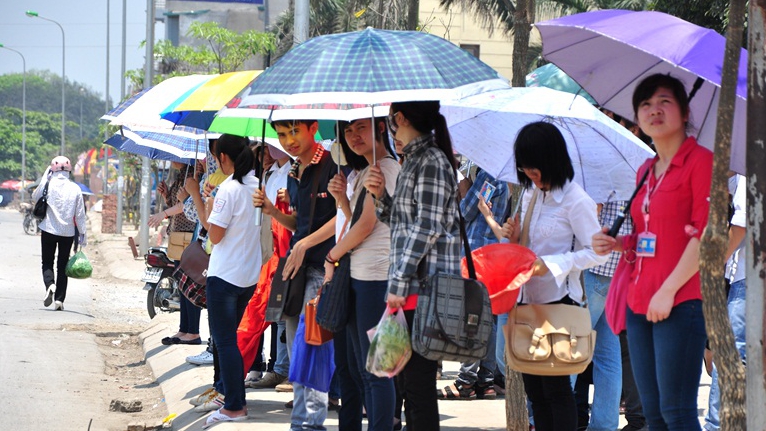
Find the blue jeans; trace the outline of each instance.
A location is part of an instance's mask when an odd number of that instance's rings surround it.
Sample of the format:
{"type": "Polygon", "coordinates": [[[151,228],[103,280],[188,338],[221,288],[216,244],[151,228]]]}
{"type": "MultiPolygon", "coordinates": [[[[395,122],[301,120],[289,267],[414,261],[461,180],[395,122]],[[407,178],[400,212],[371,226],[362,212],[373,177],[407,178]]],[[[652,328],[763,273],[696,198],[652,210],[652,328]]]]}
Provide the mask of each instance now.
{"type": "Polygon", "coordinates": [[[210,322],[211,334],[214,339],[220,363],[220,378],[225,400],[224,409],[236,411],[242,410],[245,406],[244,367],[242,359],[237,343],[237,329],[250,299],[255,289],[255,285],[245,288],[238,287],[220,278],[214,276],[207,278],[206,293],[207,297],[208,317],[210,322]]]}
{"type": "Polygon", "coordinates": [[[697,416],[697,396],[702,366],[702,360],[706,337],[704,318],[701,300],[689,300],[673,307],[668,318],[658,323],[648,322],[645,314],[635,314],[628,308],[626,318],[629,349],[634,376],[643,407],[644,416],[651,431],[659,431],[672,430],[676,431],[691,430],[701,430],[697,416]]]}
{"type": "Polygon", "coordinates": [[[459,382],[470,386],[477,383],[481,385],[493,384],[494,380],[494,373],[497,368],[496,355],[497,347],[498,319],[496,318],[490,334],[488,349],[485,358],[479,361],[467,362],[461,363],[460,371],[457,380],[459,382]]]}
{"type": "Polygon", "coordinates": [[[589,271],[584,271],[584,281],[592,327],[597,333],[596,341],[593,358],[593,376],[594,394],[588,431],[612,431],[618,428],[619,422],[619,408],[621,393],[622,369],[619,337],[612,332],[608,325],[604,311],[607,292],[611,281],[611,277],[594,274],[589,271]]]}
{"type": "Polygon", "coordinates": [[[346,329],[347,336],[350,342],[354,359],[360,372],[363,385],[365,405],[367,409],[368,425],[367,431],[391,431],[393,423],[396,395],[392,378],[378,377],[366,371],[366,362],[370,346],[370,342],[367,331],[377,325],[386,310],[387,280],[375,281],[368,281],[358,280],[351,278],[351,286],[354,298],[351,316],[346,329]]]}
{"type": "MultiPolygon", "coordinates": [[[[727,303],[728,312],[734,335],[735,341],[735,345],[743,361],[746,356],[746,345],[745,341],[746,327],[746,317],[745,313],[746,309],[746,285],[744,279],[733,283],[730,288],[727,303]]],[[[712,375],[712,382],[709,397],[709,407],[704,428],[709,431],[717,431],[720,427],[719,413],[720,401],[720,394],[717,369],[714,363],[712,375]]]]}
{"type": "MultiPolygon", "coordinates": [[[[291,431],[304,430],[318,430],[323,431],[327,428],[323,425],[327,415],[328,393],[309,388],[297,383],[293,382],[294,404],[291,414],[291,423],[290,427],[291,431]]],[[[304,299],[304,304],[315,297],[323,281],[325,271],[310,266],[306,271],[306,285],[304,299]]],[[[299,316],[285,318],[288,355],[292,357],[292,348],[299,321],[299,316]]],[[[301,314],[306,313],[303,307],[301,314]]]]}
{"type": "Polygon", "coordinates": [[[287,343],[282,343],[281,340],[282,335],[285,331],[285,321],[280,321],[276,323],[278,328],[277,333],[277,350],[276,361],[274,365],[274,372],[283,376],[288,376],[290,363],[287,343]]]}

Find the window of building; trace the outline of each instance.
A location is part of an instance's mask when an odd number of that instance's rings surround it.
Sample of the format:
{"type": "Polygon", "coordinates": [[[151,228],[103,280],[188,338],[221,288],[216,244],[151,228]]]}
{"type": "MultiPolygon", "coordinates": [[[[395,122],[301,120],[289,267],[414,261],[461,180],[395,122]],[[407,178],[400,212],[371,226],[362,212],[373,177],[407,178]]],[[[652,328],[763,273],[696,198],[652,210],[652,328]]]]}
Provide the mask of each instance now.
{"type": "Polygon", "coordinates": [[[480,58],[480,45],[476,44],[460,44],[459,47],[464,50],[468,52],[472,55],[477,58],[480,58]]]}

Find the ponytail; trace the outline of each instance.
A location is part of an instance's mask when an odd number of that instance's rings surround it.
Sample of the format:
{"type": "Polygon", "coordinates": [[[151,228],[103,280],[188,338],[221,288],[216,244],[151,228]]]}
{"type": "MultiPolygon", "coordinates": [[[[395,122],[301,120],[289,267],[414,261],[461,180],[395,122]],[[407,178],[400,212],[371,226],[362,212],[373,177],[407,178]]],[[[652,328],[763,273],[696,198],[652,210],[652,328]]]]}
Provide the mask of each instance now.
{"type": "Polygon", "coordinates": [[[247,138],[237,136],[228,134],[224,134],[219,138],[215,148],[217,157],[220,158],[220,154],[226,154],[234,163],[234,167],[233,178],[242,184],[244,176],[248,174],[253,168],[255,162],[255,158],[253,153],[249,146],[249,142],[247,138]]]}
{"type": "Polygon", "coordinates": [[[457,169],[459,165],[454,155],[451,138],[447,126],[445,117],[439,112],[440,108],[440,101],[417,101],[413,102],[396,102],[391,104],[391,112],[401,112],[415,129],[423,134],[434,133],[436,146],[443,152],[453,169],[457,169]]]}

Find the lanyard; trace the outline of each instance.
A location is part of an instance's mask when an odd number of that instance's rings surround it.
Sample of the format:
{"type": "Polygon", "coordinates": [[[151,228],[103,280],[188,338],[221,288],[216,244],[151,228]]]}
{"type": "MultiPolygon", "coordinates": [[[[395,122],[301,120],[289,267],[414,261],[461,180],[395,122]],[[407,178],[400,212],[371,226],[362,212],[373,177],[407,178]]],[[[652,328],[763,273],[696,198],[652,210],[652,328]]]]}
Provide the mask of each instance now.
{"type": "MultiPolygon", "coordinates": [[[[653,194],[655,194],[670,168],[670,165],[665,170],[660,176],[655,183],[654,187],[651,186],[651,177],[646,183],[646,187],[647,191],[643,201],[642,211],[644,216],[645,228],[644,232],[648,232],[648,227],[650,216],[649,217],[650,200],[653,194]]],[[[649,168],[654,169],[656,162],[649,168]]]]}

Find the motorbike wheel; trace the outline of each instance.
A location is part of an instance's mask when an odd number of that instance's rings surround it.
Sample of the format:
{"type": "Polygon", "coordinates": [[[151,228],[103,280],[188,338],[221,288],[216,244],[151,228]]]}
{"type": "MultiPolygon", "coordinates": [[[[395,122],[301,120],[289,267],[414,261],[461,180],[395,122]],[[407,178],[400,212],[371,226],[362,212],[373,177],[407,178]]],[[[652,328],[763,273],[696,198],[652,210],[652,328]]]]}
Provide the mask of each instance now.
{"type": "Polygon", "coordinates": [[[37,219],[33,217],[27,216],[24,220],[23,224],[25,233],[29,235],[36,235],[38,228],[38,223],[37,219]]]}
{"type": "Polygon", "coordinates": [[[147,291],[147,309],[150,319],[153,319],[156,315],[158,311],[159,307],[155,307],[155,298],[156,286],[149,283],[146,283],[152,287],[147,291]]]}
{"type": "Polygon", "coordinates": [[[151,285],[151,287],[147,292],[147,310],[150,318],[154,318],[159,312],[171,312],[175,310],[167,307],[167,304],[163,306],[163,302],[173,298],[176,293],[176,281],[171,277],[166,276],[161,278],[156,284],[147,283],[151,285]]]}

